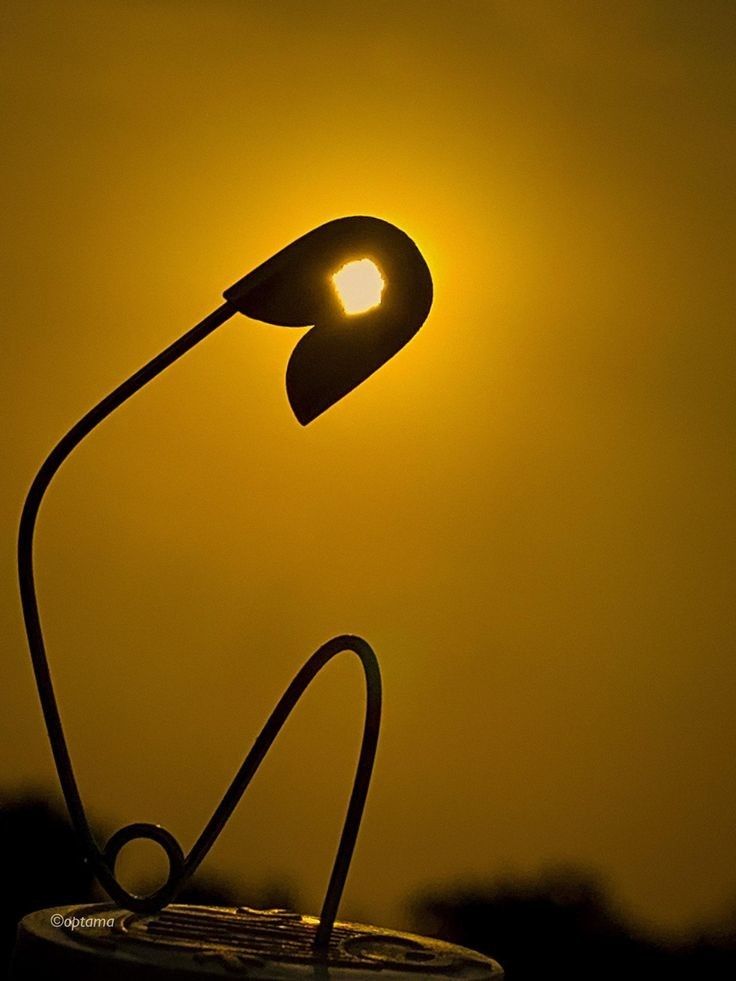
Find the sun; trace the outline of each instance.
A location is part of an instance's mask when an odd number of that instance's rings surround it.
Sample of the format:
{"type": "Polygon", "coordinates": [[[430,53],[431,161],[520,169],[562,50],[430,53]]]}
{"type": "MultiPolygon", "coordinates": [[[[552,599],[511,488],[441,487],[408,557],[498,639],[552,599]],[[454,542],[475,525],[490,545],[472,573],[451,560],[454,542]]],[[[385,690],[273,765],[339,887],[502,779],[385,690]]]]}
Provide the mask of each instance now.
{"type": "Polygon", "coordinates": [[[351,315],[363,313],[380,305],[385,284],[379,268],[370,260],[366,258],[345,263],[331,278],[341,303],[346,314],[351,315]]]}

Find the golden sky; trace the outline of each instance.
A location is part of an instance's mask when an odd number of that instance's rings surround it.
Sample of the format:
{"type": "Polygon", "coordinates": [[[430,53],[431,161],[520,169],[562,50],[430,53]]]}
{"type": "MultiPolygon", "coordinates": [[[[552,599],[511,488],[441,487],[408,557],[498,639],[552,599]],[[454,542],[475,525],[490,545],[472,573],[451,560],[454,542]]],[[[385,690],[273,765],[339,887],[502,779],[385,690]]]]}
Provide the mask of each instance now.
{"type": "MultiPolygon", "coordinates": [[[[366,819],[341,912],[401,926],[403,899],[419,886],[577,861],[601,870],[630,910],[668,928],[708,915],[736,893],[734,503],[736,499],[733,193],[733,8],[730,3],[304,2],[27,2],[11,0],[3,11],[5,251],[0,589],[5,682],[0,691],[0,783],[56,786],[24,641],[15,576],[14,536],[24,493],[49,447],[92,403],[219,303],[222,290],[296,237],[330,218],[357,213],[386,217],[414,237],[432,268],[437,298],[425,328],[386,367],[305,430],[292,418],[284,391],[284,368],[299,333],[236,318],[102,426],[64,467],[43,507],[37,544],[40,600],[49,654],[83,794],[90,812],[113,828],[134,820],[158,820],[191,845],[284,686],[311,651],[337,632],[364,634],[381,658],[386,694],[384,727],[366,819]]],[[[204,868],[245,878],[290,877],[309,911],[320,904],[349,788],[363,708],[359,670],[347,657],[314,684],[204,868]]]]}

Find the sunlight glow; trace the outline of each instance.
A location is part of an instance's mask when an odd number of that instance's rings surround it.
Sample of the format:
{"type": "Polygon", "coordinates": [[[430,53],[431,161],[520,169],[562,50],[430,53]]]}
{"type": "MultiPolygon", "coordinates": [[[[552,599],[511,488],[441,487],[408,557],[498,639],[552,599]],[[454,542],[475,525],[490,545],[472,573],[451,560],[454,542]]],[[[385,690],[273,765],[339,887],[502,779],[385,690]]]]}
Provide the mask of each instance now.
{"type": "Polygon", "coordinates": [[[385,283],[378,267],[370,259],[362,259],[349,262],[344,265],[333,275],[332,280],[345,313],[351,315],[365,312],[376,307],[380,304],[385,283]]]}

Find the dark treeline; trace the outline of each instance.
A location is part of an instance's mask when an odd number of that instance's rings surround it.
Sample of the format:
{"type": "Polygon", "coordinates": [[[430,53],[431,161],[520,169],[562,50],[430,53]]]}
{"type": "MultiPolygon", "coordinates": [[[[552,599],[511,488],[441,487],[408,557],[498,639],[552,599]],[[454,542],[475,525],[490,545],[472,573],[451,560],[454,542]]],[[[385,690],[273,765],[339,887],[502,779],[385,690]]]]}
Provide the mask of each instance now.
{"type": "Polygon", "coordinates": [[[417,899],[411,907],[416,930],[492,955],[504,966],[508,981],[676,981],[736,981],[736,909],[712,929],[695,931],[674,941],[651,936],[616,908],[598,878],[583,869],[554,869],[535,877],[503,879],[487,886],[429,892],[417,899]]]}
{"type": "MultiPolygon", "coordinates": [[[[595,875],[576,869],[550,871],[537,877],[505,879],[487,886],[428,892],[411,903],[415,931],[444,939],[492,955],[504,965],[507,981],[694,981],[734,981],[736,977],[736,908],[717,926],[668,943],[646,933],[619,911],[595,875]]],[[[3,871],[3,887],[0,893],[0,977],[5,976],[19,919],[29,911],[66,904],[105,901],[82,855],[76,838],[65,816],[38,796],[0,801],[0,859],[3,871]]],[[[207,877],[196,877],[179,901],[232,905],[244,902],[257,907],[297,908],[293,892],[280,884],[257,888],[236,887],[207,877]]]]}

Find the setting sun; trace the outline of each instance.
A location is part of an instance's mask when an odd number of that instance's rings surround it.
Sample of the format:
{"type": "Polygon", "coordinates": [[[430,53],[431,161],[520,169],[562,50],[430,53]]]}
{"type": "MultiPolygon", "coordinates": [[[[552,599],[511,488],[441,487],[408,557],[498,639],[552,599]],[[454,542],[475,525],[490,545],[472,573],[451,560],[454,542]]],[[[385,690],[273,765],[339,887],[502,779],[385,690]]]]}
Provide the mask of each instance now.
{"type": "Polygon", "coordinates": [[[384,285],[384,280],[378,267],[369,259],[362,259],[346,263],[332,278],[335,288],[344,310],[348,314],[355,314],[362,313],[374,308],[380,304],[384,285]]]}

